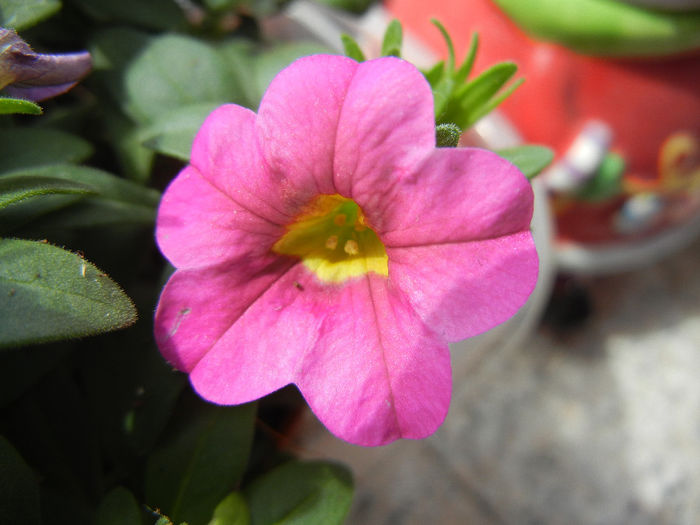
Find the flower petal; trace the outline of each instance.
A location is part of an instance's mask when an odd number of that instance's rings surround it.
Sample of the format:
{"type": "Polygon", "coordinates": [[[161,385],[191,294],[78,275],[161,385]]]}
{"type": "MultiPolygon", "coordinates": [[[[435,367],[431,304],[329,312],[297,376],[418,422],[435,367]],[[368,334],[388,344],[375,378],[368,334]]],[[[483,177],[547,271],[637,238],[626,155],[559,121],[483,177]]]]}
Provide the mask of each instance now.
{"type": "Polygon", "coordinates": [[[240,259],[222,265],[190,270],[178,270],[170,278],[161,295],[155,315],[155,338],[163,356],[178,369],[190,372],[202,358],[241,317],[251,305],[283,275],[288,272],[294,261],[268,255],[263,257],[252,257],[248,259],[240,259]]]}
{"type": "Polygon", "coordinates": [[[450,343],[479,334],[509,319],[526,302],[536,283],[538,272],[538,258],[530,230],[508,236],[465,243],[397,248],[386,248],[389,255],[389,274],[398,287],[405,292],[412,306],[424,322],[450,343]]]}
{"type": "MultiPolygon", "coordinates": [[[[258,296],[201,359],[190,373],[190,380],[195,390],[205,399],[218,404],[238,404],[257,399],[293,382],[304,355],[317,344],[318,337],[325,315],[323,301],[330,295],[301,264],[297,264],[280,276],[258,296]]],[[[222,303],[221,308],[229,308],[222,303]]]]}
{"type": "Polygon", "coordinates": [[[235,201],[235,209],[242,209],[276,224],[286,224],[297,212],[296,208],[290,208],[283,188],[278,177],[268,171],[257,140],[255,128],[256,116],[251,110],[229,103],[214,110],[207,118],[194,139],[191,155],[191,164],[215,187],[235,201]]]}
{"type": "Polygon", "coordinates": [[[187,268],[216,265],[236,258],[265,254],[284,232],[283,227],[270,222],[240,206],[203,176],[197,169],[187,166],[172,182],[162,197],[156,224],[156,239],[163,254],[178,268],[187,268]]]}
{"type": "Polygon", "coordinates": [[[374,202],[381,200],[392,185],[430,153],[435,146],[435,130],[432,92],[423,75],[412,64],[393,57],[383,57],[359,65],[347,92],[337,130],[334,168],[335,186],[341,195],[354,199],[363,207],[372,207],[374,202]]]}
{"type": "Polygon", "coordinates": [[[262,150],[271,172],[283,186],[292,188],[291,194],[305,206],[316,194],[333,194],[337,192],[333,184],[333,161],[336,133],[341,110],[349,84],[358,66],[357,62],[345,57],[328,55],[313,55],[298,60],[278,74],[268,88],[260,104],[257,123],[262,150]]]}
{"type": "Polygon", "coordinates": [[[423,438],[433,433],[446,417],[451,393],[451,373],[449,352],[445,342],[436,337],[415,314],[400,292],[390,286],[387,279],[370,274],[366,278],[354,280],[341,288],[333,302],[323,308],[328,310],[316,344],[306,356],[297,378],[297,384],[312,410],[330,431],[341,438],[355,444],[370,446],[385,444],[400,438],[423,438]]]}
{"type": "Polygon", "coordinates": [[[374,209],[365,209],[365,213],[386,246],[414,246],[494,238],[518,232],[529,230],[533,209],[533,194],[531,185],[519,170],[509,162],[489,151],[473,148],[446,148],[436,150],[409,176],[398,181],[390,195],[374,209]]]}

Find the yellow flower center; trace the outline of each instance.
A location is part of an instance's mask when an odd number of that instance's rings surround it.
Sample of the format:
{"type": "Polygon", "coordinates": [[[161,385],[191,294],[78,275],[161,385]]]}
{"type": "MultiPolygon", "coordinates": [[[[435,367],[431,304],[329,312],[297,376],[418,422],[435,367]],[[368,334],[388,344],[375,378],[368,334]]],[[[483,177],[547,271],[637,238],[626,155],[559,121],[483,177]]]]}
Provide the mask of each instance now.
{"type": "Polygon", "coordinates": [[[353,200],[336,195],[318,195],[294,221],[286,227],[287,231],[271,248],[275,253],[299,257],[307,268],[316,274],[319,279],[326,282],[340,282],[372,272],[388,277],[388,259],[384,245],[374,231],[367,226],[363,212],[353,200]]]}

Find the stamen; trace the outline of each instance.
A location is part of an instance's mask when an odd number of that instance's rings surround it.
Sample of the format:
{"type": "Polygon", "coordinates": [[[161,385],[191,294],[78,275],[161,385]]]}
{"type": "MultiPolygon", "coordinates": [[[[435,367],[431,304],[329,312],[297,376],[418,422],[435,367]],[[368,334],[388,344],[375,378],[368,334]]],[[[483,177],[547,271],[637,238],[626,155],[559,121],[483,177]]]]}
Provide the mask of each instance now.
{"type": "Polygon", "coordinates": [[[345,225],[347,218],[345,214],[339,214],[335,216],[333,220],[336,225],[341,226],[345,225]]]}
{"type": "Polygon", "coordinates": [[[359,246],[357,242],[357,241],[350,239],[351,240],[347,240],[344,246],[344,251],[349,255],[355,255],[359,254],[359,246]]]}
{"type": "Polygon", "coordinates": [[[325,245],[325,247],[330,250],[335,250],[337,246],[338,242],[338,236],[336,235],[332,235],[326,240],[325,245]]]}

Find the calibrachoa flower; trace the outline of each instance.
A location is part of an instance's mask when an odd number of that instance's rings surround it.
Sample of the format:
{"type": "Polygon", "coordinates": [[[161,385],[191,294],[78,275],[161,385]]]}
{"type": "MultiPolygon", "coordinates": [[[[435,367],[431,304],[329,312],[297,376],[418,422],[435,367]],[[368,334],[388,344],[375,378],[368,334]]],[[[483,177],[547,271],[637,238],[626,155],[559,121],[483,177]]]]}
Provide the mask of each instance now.
{"type": "Polygon", "coordinates": [[[294,382],[320,420],[336,435],[358,445],[379,445],[401,438],[423,438],[434,432],[446,416],[451,394],[451,373],[448,343],[481,333],[510,318],[526,300],[535,285],[538,261],[529,227],[534,199],[529,183],[514,166],[489,151],[466,148],[436,148],[432,92],[422,74],[409,63],[391,56],[361,63],[339,56],[318,55],[299,59],[275,77],[262,100],[258,114],[236,105],[221,106],[208,117],[194,140],[190,162],[164,193],[157,220],[157,240],[162,251],[177,269],[163,290],[156,314],[156,339],[165,359],[189,374],[194,389],[204,398],[217,404],[238,404],[254,400],[294,382]]]}

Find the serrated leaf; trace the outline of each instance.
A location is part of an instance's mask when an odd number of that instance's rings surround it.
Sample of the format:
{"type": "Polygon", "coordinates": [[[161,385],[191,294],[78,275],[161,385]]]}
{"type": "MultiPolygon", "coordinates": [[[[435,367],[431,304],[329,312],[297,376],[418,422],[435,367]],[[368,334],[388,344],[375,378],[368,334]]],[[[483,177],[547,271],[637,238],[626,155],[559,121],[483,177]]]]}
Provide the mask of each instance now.
{"type": "Polygon", "coordinates": [[[61,7],[61,2],[58,0],[0,0],[0,27],[12,28],[19,31],[32,26],[44,19],[49,17],[58,11],[61,7]]]}
{"type": "Polygon", "coordinates": [[[96,525],[142,525],[140,506],[132,493],[127,489],[120,486],[109,492],[102,500],[97,510],[96,525]]]}
{"type": "Polygon", "coordinates": [[[90,156],[92,152],[92,147],[90,143],[81,138],[71,134],[56,130],[45,128],[24,128],[0,129],[0,173],[26,168],[64,162],[81,162],[90,156]]]}
{"type": "Polygon", "coordinates": [[[515,164],[526,177],[532,179],[552,162],[554,155],[553,151],[547,147],[536,145],[524,145],[516,147],[498,150],[495,152],[500,156],[515,164]]]}
{"type": "Polygon", "coordinates": [[[143,144],[154,151],[186,161],[189,160],[192,143],[197,132],[206,118],[219,104],[213,103],[203,103],[189,106],[185,106],[169,112],[158,118],[154,123],[140,131],[140,136],[143,144]]]}
{"type": "Polygon", "coordinates": [[[238,492],[234,492],[225,497],[217,506],[211,520],[208,525],[250,525],[250,513],[246,502],[242,495],[238,492]]]}
{"type": "Polygon", "coordinates": [[[363,62],[366,60],[365,56],[356,40],[350,36],[346,34],[341,34],[341,39],[343,46],[345,55],[359,62],[363,62]]]}
{"type": "Polygon", "coordinates": [[[342,524],[352,502],[353,485],[351,473],[343,466],[322,461],[304,462],[291,461],[278,467],[256,480],[246,489],[245,494],[250,510],[253,523],[257,525],[283,525],[287,524],[324,525],[342,524]]]}
{"type": "Polygon", "coordinates": [[[59,194],[89,195],[97,193],[94,189],[87,185],[69,180],[47,176],[21,176],[5,175],[0,177],[0,209],[23,200],[42,195],[59,194]]]}
{"type": "Polygon", "coordinates": [[[43,112],[41,107],[37,104],[28,100],[11,98],[4,97],[0,97],[0,114],[22,114],[39,115],[43,112]]]}
{"type": "Polygon", "coordinates": [[[403,36],[401,23],[396,19],[394,19],[389,24],[385,32],[382,45],[381,52],[381,56],[393,56],[400,57],[401,55],[402,40],[403,36]]]}
{"type": "Polygon", "coordinates": [[[137,313],[129,297],[103,272],[80,256],[47,243],[14,239],[1,239],[0,244],[0,307],[0,347],[16,346],[91,335],[125,327],[136,322],[137,313]]]}
{"type": "Polygon", "coordinates": [[[13,523],[30,525],[41,524],[39,482],[32,470],[8,440],[0,434],[0,465],[2,465],[2,476],[0,476],[0,515],[4,523],[13,523]]]}
{"type": "Polygon", "coordinates": [[[254,403],[240,406],[226,407],[207,405],[199,405],[175,432],[170,432],[171,440],[152,453],[147,463],[145,489],[147,506],[160,508],[175,523],[186,521],[191,525],[203,525],[208,523],[217,504],[234,489],[246,467],[252,441],[255,407],[254,403]]]}

